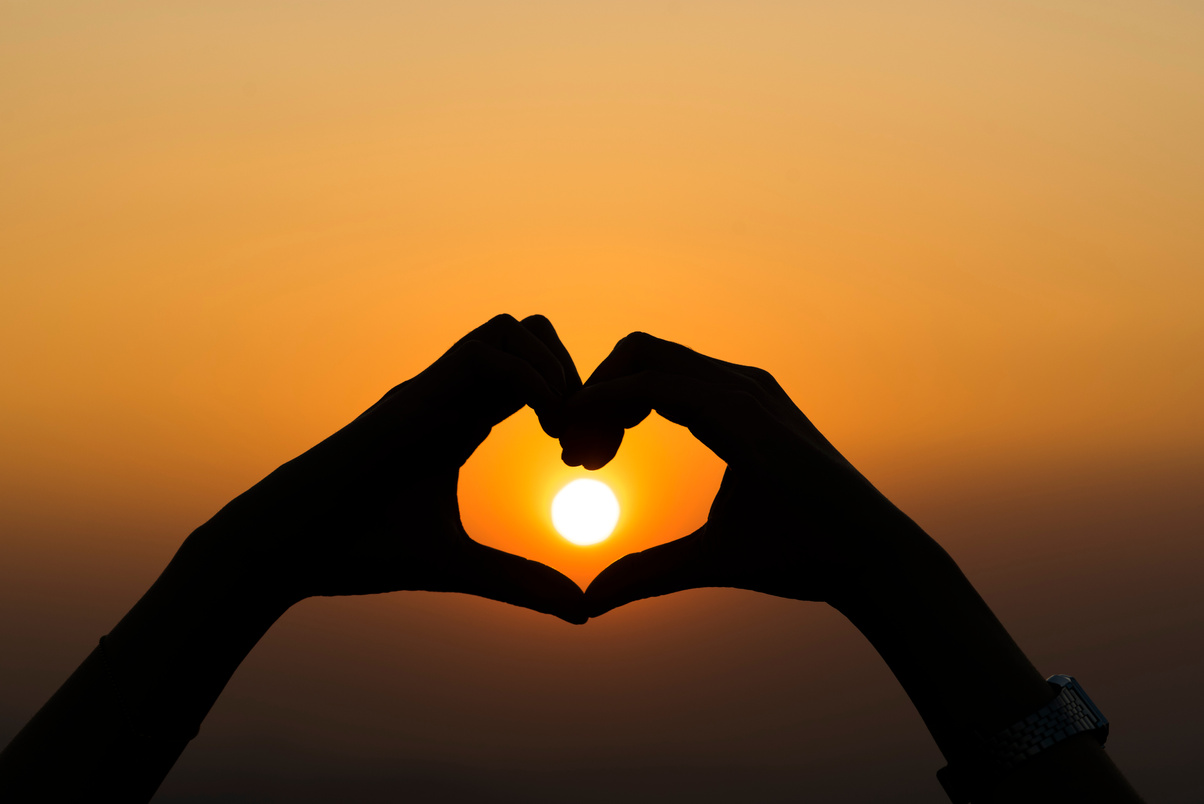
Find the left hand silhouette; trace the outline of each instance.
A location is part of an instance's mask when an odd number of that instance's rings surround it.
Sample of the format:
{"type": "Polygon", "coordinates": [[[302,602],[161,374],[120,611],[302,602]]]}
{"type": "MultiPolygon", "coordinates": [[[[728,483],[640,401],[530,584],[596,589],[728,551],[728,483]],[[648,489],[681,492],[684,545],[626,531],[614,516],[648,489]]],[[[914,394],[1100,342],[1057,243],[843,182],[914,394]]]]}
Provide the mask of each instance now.
{"type": "Polygon", "coordinates": [[[584,622],[581,590],[573,581],[548,566],[473,542],[461,524],[457,499],[458,470],[495,425],[526,404],[534,409],[546,433],[558,436],[564,397],[581,386],[576,368],[550,322],[540,315],[518,320],[502,314],[467,335],[421,374],[395,387],[367,411],[332,436],[280,468],[226,506],[187,540],[176,558],[193,568],[206,567],[219,576],[231,562],[241,568],[240,583],[261,588],[285,606],[309,596],[360,594],[407,590],[463,592],[522,606],[574,622],[584,622]]]}

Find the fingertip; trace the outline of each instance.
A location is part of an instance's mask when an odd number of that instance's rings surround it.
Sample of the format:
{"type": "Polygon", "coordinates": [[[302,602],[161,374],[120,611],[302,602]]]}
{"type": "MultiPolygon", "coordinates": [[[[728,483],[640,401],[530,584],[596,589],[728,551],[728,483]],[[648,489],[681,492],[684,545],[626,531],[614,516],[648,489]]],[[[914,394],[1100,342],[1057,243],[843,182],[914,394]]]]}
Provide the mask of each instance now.
{"type": "Polygon", "coordinates": [[[555,570],[551,570],[562,578],[563,595],[557,602],[555,610],[548,612],[568,623],[575,625],[581,625],[588,621],[589,616],[585,608],[584,592],[577,583],[555,570]]]}
{"type": "Polygon", "coordinates": [[[586,616],[591,619],[600,617],[619,607],[619,603],[589,600],[588,597],[583,607],[586,616]]]}
{"type": "Polygon", "coordinates": [[[572,579],[558,570],[545,564],[531,559],[516,557],[523,563],[519,565],[526,571],[528,582],[537,580],[543,588],[547,590],[550,599],[555,600],[563,612],[572,612],[577,610],[580,606],[584,593],[581,587],[572,579]]]}
{"type": "Polygon", "coordinates": [[[583,597],[583,605],[591,617],[596,617],[635,601],[660,596],[698,587],[715,585],[715,576],[701,559],[699,538],[701,529],[689,536],[620,558],[597,575],[586,588],[583,597]]]}
{"type": "Polygon", "coordinates": [[[588,621],[589,615],[584,605],[583,592],[576,587],[576,594],[566,599],[550,602],[545,607],[533,609],[551,615],[572,625],[581,625],[588,621]]]}
{"type": "Polygon", "coordinates": [[[537,411],[537,415],[541,428],[549,437],[553,438],[560,439],[564,431],[564,417],[562,412],[558,409],[537,411]]]}
{"type": "Polygon", "coordinates": [[[609,456],[599,455],[589,455],[581,464],[584,468],[590,471],[595,471],[601,469],[612,459],[613,455],[609,456]]]}
{"type": "Polygon", "coordinates": [[[592,471],[602,468],[614,458],[620,448],[624,435],[623,428],[587,429],[579,427],[566,426],[560,438],[562,449],[562,459],[568,466],[582,466],[588,470],[592,471]]]}
{"type": "Polygon", "coordinates": [[[533,314],[522,319],[520,324],[540,339],[556,358],[560,366],[565,393],[574,393],[582,387],[582,380],[571,356],[561,340],[555,328],[549,319],[541,314],[533,314]]]}
{"type": "Polygon", "coordinates": [[[582,461],[578,458],[572,448],[568,446],[565,446],[563,438],[561,439],[562,451],[561,459],[567,466],[574,467],[582,465],[582,461]]]}
{"type": "Polygon", "coordinates": [[[598,617],[630,601],[620,600],[618,592],[623,585],[618,579],[634,564],[639,564],[638,554],[630,554],[619,559],[606,568],[589,583],[584,591],[582,605],[589,617],[598,617]]]}
{"type": "Polygon", "coordinates": [[[583,625],[589,621],[591,615],[582,607],[577,610],[572,612],[561,613],[556,616],[570,624],[575,625],[583,625]]]}

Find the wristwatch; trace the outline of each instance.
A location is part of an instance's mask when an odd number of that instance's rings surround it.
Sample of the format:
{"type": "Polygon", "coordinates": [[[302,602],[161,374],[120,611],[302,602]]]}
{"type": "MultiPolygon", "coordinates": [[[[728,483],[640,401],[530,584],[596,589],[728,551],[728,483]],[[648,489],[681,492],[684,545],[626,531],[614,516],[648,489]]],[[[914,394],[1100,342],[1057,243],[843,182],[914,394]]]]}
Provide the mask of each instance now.
{"type": "Polygon", "coordinates": [[[974,733],[973,739],[979,760],[974,768],[946,766],[937,772],[937,777],[953,804],[970,804],[982,790],[987,789],[1022,762],[1070,736],[1081,733],[1092,733],[1103,745],[1107,738],[1109,726],[1108,721],[1074,678],[1066,675],[1053,675],[1046,680],[1056,692],[1055,698],[1039,710],[1008,727],[993,734],[974,733]]]}

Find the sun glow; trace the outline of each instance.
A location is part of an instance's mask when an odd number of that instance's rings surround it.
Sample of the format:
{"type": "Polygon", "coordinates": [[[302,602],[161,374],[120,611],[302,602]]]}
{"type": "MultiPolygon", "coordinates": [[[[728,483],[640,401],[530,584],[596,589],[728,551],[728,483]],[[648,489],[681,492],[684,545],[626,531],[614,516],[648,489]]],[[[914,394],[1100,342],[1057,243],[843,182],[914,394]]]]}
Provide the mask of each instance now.
{"type": "Polygon", "coordinates": [[[574,544],[584,546],[596,544],[604,540],[613,532],[619,517],[619,504],[612,490],[602,481],[584,478],[571,481],[557,494],[552,503],[551,514],[554,527],[565,539],[574,544]]]}

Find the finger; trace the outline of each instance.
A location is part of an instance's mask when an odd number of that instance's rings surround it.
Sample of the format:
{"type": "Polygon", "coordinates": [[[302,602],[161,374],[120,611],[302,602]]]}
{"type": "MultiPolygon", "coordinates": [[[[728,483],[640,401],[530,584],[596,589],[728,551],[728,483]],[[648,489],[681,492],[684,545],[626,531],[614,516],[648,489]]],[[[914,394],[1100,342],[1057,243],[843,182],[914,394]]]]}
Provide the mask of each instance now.
{"type": "Polygon", "coordinates": [[[623,557],[602,571],[589,585],[585,593],[585,612],[591,617],[596,617],[618,607],[634,601],[690,589],[715,585],[715,576],[708,566],[702,547],[702,538],[704,531],[700,529],[689,536],[623,557]]]}
{"type": "Polygon", "coordinates": [[[566,380],[566,391],[570,394],[581,388],[582,382],[574,362],[550,321],[543,315],[532,315],[521,320],[520,324],[534,334],[548,349],[559,362],[566,380]]]}
{"type": "Polygon", "coordinates": [[[559,439],[562,447],[562,461],[569,466],[582,466],[591,471],[599,469],[607,464],[617,453],[621,445],[625,431],[623,426],[614,424],[601,424],[595,420],[587,423],[576,423],[570,419],[565,424],[559,439]]]}
{"type": "Polygon", "coordinates": [[[751,373],[760,370],[729,363],[700,353],[680,344],[658,338],[643,332],[633,332],[621,339],[584,384],[592,385],[647,370],[688,376],[740,390],[756,391],[756,384],[751,373]]]}
{"type": "MultiPolygon", "coordinates": [[[[475,341],[483,342],[526,361],[544,377],[546,383],[563,397],[569,391],[569,377],[580,387],[580,380],[576,369],[550,323],[544,316],[533,316],[520,323],[512,315],[502,314],[495,317],[470,332],[452,345],[432,368],[438,370],[439,364],[455,360],[463,351],[465,346],[475,341]],[[559,347],[560,353],[553,350],[553,343],[559,347]]],[[[412,379],[390,389],[368,412],[395,396],[412,379]]]]}
{"type": "Polygon", "coordinates": [[[463,461],[485,439],[493,426],[507,418],[525,405],[531,407],[543,421],[560,421],[563,398],[547,384],[546,377],[524,360],[481,341],[471,340],[459,343],[447,356],[436,379],[444,414],[452,416],[462,423],[465,419],[476,427],[456,426],[454,436],[463,439],[466,452],[460,456],[463,461]]]}
{"type": "MultiPolygon", "coordinates": [[[[511,315],[503,314],[495,317],[472,333],[471,339],[484,341],[503,351],[527,362],[543,376],[548,385],[563,399],[569,392],[569,375],[560,358],[534,330],[519,322],[511,315]]],[[[559,404],[536,410],[542,428],[550,437],[559,437],[562,428],[559,404]]],[[[556,342],[560,342],[547,319],[543,319],[556,342]]],[[[570,370],[574,378],[579,379],[575,368],[569,360],[570,370]]],[[[563,352],[567,359],[567,349],[563,352]]]]}
{"type": "Polygon", "coordinates": [[[583,624],[586,620],[583,592],[577,584],[561,573],[541,563],[477,543],[472,542],[462,560],[467,569],[463,587],[456,590],[555,616],[574,624],[583,624]]]}
{"type": "Polygon", "coordinates": [[[633,332],[619,341],[611,353],[584,383],[587,387],[641,371],[649,370],[689,377],[751,395],[768,411],[780,418],[792,419],[797,423],[804,423],[810,436],[831,450],[836,451],[810,422],[770,372],[758,367],[727,362],[695,351],[685,346],[641,332],[633,332]]]}
{"type": "Polygon", "coordinates": [[[490,344],[531,364],[545,379],[550,387],[563,395],[567,392],[568,383],[561,361],[533,331],[522,324],[513,315],[501,314],[491,319],[461,340],[479,340],[490,344]]]}
{"type": "MultiPolygon", "coordinates": [[[[767,409],[780,408],[783,399],[789,400],[770,374],[761,369],[730,363],[695,352],[687,347],[640,332],[633,332],[621,340],[585,383],[586,389],[646,371],[652,371],[684,378],[681,382],[700,381],[714,387],[714,398],[719,399],[724,391],[750,396],[767,409]]],[[[589,469],[600,468],[612,459],[621,444],[623,428],[631,428],[640,422],[653,407],[632,399],[628,405],[620,405],[601,417],[595,417],[569,414],[564,428],[562,458],[568,465],[582,465],[589,469]]],[[[738,396],[732,396],[731,401],[748,401],[738,396]]]]}
{"type": "Polygon", "coordinates": [[[685,376],[647,370],[592,385],[588,384],[568,403],[566,434],[561,440],[566,463],[596,468],[613,459],[614,452],[596,451],[600,443],[607,449],[611,443],[617,451],[618,442],[589,442],[579,435],[583,432],[608,433],[616,427],[632,426],[653,410],[668,420],[687,427],[692,434],[730,465],[754,465],[787,434],[757,398],[745,391],[685,376]]]}

